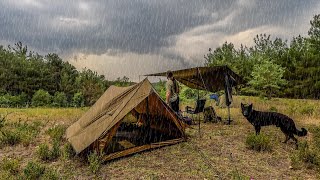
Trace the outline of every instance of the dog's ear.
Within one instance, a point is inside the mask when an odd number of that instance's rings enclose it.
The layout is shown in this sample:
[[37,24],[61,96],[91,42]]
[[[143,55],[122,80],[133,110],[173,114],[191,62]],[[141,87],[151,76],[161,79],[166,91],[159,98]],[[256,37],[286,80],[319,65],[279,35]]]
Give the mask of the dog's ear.
[[241,106],[243,109],[244,105],[241,101]]
[[253,108],[253,104],[252,103],[248,106],[250,110],[251,109]]

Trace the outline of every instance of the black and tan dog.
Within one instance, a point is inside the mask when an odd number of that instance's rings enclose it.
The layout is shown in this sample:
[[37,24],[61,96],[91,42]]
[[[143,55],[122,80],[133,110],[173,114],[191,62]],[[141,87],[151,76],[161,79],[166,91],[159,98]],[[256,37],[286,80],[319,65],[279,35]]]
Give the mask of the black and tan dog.
[[243,116],[254,126],[257,136],[260,132],[261,128],[261,126],[276,125],[278,127],[280,127],[281,131],[285,134],[286,138],[284,142],[282,143],[286,143],[290,138],[296,142],[296,146],[298,144],[298,140],[293,136],[295,135],[299,136],[303,136],[307,135],[307,131],[305,128],[301,128],[301,131],[297,129],[293,120],[287,116],[286,115],[274,112],[265,112],[257,111],[253,110],[253,106],[252,104],[248,105],[245,105],[241,103],[241,108]]

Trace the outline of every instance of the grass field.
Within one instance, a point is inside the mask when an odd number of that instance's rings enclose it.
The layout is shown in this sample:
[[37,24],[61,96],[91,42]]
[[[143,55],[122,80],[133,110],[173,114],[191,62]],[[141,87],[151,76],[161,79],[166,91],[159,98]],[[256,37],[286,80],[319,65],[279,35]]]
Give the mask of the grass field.
[[[251,177],[255,179],[319,179],[319,169],[305,162],[299,162],[299,168],[292,167],[292,157],[297,151],[292,140],[287,144],[283,144],[284,136],[275,126],[263,127],[261,133],[265,135],[270,139],[272,147],[271,151],[258,152],[247,148],[246,143],[247,136],[254,132],[253,128],[241,114],[240,107],[240,102],[253,103],[254,109],[265,111],[276,111],[286,114],[294,119],[298,128],[313,129],[320,124],[320,101],[314,100],[306,100],[276,99],[268,100],[255,97],[235,97],[231,110],[232,119],[234,120],[230,126],[223,123],[209,123],[201,124],[201,138],[198,132],[197,126],[193,126],[194,129],[187,129],[188,141],[179,144],[148,151],[105,163],[101,167],[99,171],[95,174],[91,172],[88,163],[77,157],[70,159],[61,156],[53,161],[44,161],[39,159],[37,152],[40,144],[47,143],[51,149],[53,143],[47,130],[58,125],[67,127],[77,120],[88,108],[77,109],[73,108],[58,109],[48,108],[14,109],[0,109],[0,114],[9,114],[6,118],[8,129],[18,128],[22,129],[20,125],[14,124],[25,122],[29,124],[35,124],[31,128],[35,133],[30,134],[29,129],[25,131],[29,141],[23,140],[15,145],[1,144],[0,153],[1,164],[0,179],[16,179],[28,174],[27,167],[29,162],[35,162],[50,170],[54,174],[63,179],[181,179],[247,179]],[[310,145],[314,144],[314,134],[310,130],[306,137],[298,137],[299,141],[307,141]],[[214,105],[218,115],[225,119],[227,115],[227,110],[222,103],[219,107]],[[42,178],[53,179],[49,172]],[[67,142],[63,139],[60,144],[61,148]],[[11,162],[11,165],[5,164],[4,160]],[[208,102],[212,106],[215,102]],[[182,105],[191,104],[191,101]]]

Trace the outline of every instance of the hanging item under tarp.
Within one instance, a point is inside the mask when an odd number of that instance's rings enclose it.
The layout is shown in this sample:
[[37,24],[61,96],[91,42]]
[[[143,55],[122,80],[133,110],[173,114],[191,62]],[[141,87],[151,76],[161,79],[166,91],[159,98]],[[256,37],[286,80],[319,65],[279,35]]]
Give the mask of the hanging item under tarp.
[[225,102],[228,108],[228,124],[232,123],[231,122],[230,111],[230,106],[233,100],[232,99],[232,88],[236,82],[235,81],[230,75],[226,73],[225,76]]

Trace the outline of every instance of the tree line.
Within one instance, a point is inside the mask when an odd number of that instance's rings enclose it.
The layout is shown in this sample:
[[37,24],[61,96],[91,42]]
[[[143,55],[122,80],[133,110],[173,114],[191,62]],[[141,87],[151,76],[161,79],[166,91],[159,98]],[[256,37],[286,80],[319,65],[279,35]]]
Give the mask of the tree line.
[[78,71],[74,66],[67,62],[62,60],[57,54],[51,53],[44,56],[34,52],[28,51],[28,47],[19,42],[12,47],[10,45],[7,47],[0,46],[0,106],[3,107],[47,106],[64,107],[75,106],[73,107],[89,106],[93,104],[110,85],[126,86],[132,84],[127,77],[119,78],[115,81],[110,81],[106,80],[104,75],[100,75],[89,69],[83,69],[82,71]]
[[213,50],[209,49],[209,53],[204,56],[207,66],[222,65],[228,65],[234,71],[243,77],[247,84],[240,89],[240,93],[246,95],[257,95],[270,97],[304,98],[320,99],[320,14],[314,16],[310,23],[310,27],[307,37],[298,36],[292,38],[289,42],[278,37],[273,38],[269,35],[265,34],[260,34],[253,38],[254,42],[253,46],[249,47],[242,45],[238,48],[235,48],[234,44],[226,42],[221,46]]

